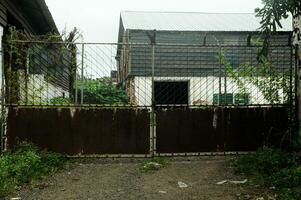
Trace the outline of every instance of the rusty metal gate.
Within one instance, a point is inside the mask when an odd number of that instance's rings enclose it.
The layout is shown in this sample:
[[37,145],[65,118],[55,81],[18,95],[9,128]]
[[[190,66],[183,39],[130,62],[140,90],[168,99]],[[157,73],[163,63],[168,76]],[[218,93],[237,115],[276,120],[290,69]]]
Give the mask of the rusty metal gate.
[[31,141],[43,148],[71,155],[112,155],[119,156],[126,155],[141,156],[170,155],[209,152],[228,152],[251,151],[270,143],[277,143],[291,124],[294,118],[295,76],[294,49],[290,45],[284,44],[271,45],[269,59],[265,60],[258,60],[258,46],[243,44],[201,44],[125,43],[68,43],[45,40],[33,41],[14,40],[5,54],[13,59],[6,58],[4,64],[5,73],[3,73],[5,101],[3,105],[2,119],[6,118],[7,126],[4,136],[8,148],[23,140]]
[[20,141],[28,141],[48,150],[69,155],[87,156],[88,155],[113,155],[117,156],[121,155],[125,156],[127,155],[145,157],[150,154],[150,140],[149,111],[146,109],[129,109],[123,108],[121,109],[109,108],[28,108],[11,107],[8,112],[8,116],[7,143],[9,147],[16,145]]
[[193,109],[188,108],[162,109],[157,110],[156,143],[156,151],[158,155],[188,155],[191,153],[195,154],[207,152],[211,153],[236,152],[244,152],[253,151],[265,145],[276,145],[280,143],[284,133],[289,125],[288,116],[288,111],[285,107],[263,108],[224,108],[215,108]]

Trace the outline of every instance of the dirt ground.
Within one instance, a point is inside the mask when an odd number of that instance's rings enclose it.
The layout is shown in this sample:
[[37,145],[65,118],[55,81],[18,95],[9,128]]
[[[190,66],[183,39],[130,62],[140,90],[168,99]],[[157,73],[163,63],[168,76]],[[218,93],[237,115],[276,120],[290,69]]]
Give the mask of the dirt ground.
[[[21,197],[21,199],[36,200],[97,200],[101,199],[112,200],[118,199],[133,200],[149,200],[187,200],[218,200],[255,199],[246,188],[242,186],[231,183],[227,183],[220,185],[216,184],[224,179],[233,180],[244,180],[244,177],[239,177],[233,174],[233,171],[227,162],[232,157],[200,157],[196,158],[181,158],[171,159],[167,166],[157,171],[142,172],[141,169],[146,159],[121,159],[113,160],[106,159],[78,161],[72,169],[61,171],[46,180],[37,182],[18,192],[10,197]],[[179,188],[178,181],[188,184],[186,188]]]

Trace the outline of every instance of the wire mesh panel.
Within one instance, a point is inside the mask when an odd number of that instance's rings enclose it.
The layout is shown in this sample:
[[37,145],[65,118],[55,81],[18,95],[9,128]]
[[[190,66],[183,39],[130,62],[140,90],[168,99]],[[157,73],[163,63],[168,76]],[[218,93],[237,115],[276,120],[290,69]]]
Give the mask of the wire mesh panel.
[[266,57],[259,56],[260,46],[242,45],[238,46],[232,45],[214,45],[152,44],[124,43],[116,44],[62,43],[40,42],[19,41],[13,43],[7,52],[10,56],[5,75],[6,81],[6,103],[11,104],[34,105],[86,105],[109,106],[133,106],[140,107],[163,106],[187,106],[191,107],[206,106],[282,105],[292,103],[294,95],[294,72],[293,51],[292,47],[287,45],[271,46]]
[[259,47],[249,46],[181,46],[174,45],[168,46],[162,46],[158,45],[156,49],[154,77],[154,82],[155,88],[154,93],[156,105],[167,106],[173,106],[179,104],[190,106],[204,106],[213,105],[222,106],[271,105],[276,105],[289,104],[292,100],[294,88],[293,83],[294,82],[292,50],[290,46],[271,46],[267,57],[259,57]]
[[123,105],[127,104],[127,98],[125,90],[118,88],[117,83],[117,68],[116,59],[117,45],[105,44],[101,45],[89,44],[82,44],[78,45],[79,53],[82,56],[78,59],[79,61],[79,66],[77,69],[78,78],[75,87],[76,92],[75,99],[75,103],[83,104],[112,105]]
[[73,91],[73,85],[75,80],[76,62],[76,48],[67,44],[53,44],[23,43],[21,42],[12,44],[9,53],[9,62],[5,69],[6,95],[7,103],[12,104],[37,105],[45,105],[59,101],[59,98],[68,100]]

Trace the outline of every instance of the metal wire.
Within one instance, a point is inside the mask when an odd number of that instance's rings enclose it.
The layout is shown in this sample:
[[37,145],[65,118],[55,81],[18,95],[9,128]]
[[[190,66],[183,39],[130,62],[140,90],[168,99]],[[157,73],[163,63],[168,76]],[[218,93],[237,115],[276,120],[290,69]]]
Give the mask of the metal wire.
[[135,43],[79,43],[73,44],[61,42],[29,41],[15,40],[9,53],[15,59],[10,59],[10,69],[6,75],[6,105],[57,106],[70,106],[137,107],[172,107],[184,106],[188,107],[217,106],[275,106],[293,104],[295,96],[295,67],[292,47],[288,45],[270,45],[269,54],[266,60],[258,60],[259,46],[233,45],[167,44],[161,43],[157,44]]

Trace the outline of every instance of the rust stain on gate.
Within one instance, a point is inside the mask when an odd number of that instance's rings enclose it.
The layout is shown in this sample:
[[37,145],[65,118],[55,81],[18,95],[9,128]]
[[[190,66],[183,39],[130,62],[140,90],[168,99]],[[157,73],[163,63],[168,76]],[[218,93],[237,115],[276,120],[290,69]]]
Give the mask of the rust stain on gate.
[[[267,143],[276,144],[281,140],[281,135],[276,135],[285,132],[288,126],[288,115],[287,108],[283,107],[275,107],[271,108],[210,108],[186,109],[182,108],[168,109],[157,109],[157,125],[156,129],[157,145],[157,153],[178,153],[201,152],[245,151],[250,151],[255,150]],[[274,133],[270,131],[273,126]]]
[[41,147],[55,152],[64,153],[69,155],[106,154],[148,154],[150,146],[150,139],[149,114],[147,109],[110,109],[56,108],[10,108],[8,116],[8,128],[7,132],[8,138],[8,146],[11,147],[17,144],[18,140],[25,140],[30,141]]

